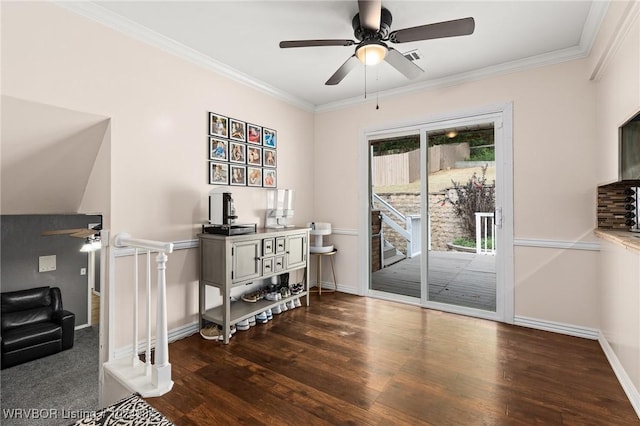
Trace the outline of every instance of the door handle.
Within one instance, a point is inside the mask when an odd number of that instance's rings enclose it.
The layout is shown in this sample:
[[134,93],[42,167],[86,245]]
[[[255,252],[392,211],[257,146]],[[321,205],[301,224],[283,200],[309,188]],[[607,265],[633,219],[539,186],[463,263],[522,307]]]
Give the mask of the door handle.
[[494,211],[494,222],[497,228],[502,228],[503,223],[502,210],[502,208],[501,207],[497,207]]

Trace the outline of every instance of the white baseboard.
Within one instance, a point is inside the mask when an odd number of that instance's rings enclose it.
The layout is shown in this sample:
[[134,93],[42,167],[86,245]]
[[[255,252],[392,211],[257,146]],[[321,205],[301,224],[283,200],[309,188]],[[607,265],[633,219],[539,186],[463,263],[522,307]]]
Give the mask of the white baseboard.
[[[198,332],[198,322],[193,322],[193,323],[182,326],[168,331],[168,342],[170,343],[189,336]],[[115,359],[118,359],[132,355],[133,344],[115,349],[113,354]],[[146,340],[138,341],[138,345],[137,354],[146,351]],[[155,348],[155,338],[151,338],[151,348]]]
[[603,334],[599,333],[598,341],[606,356],[615,374],[637,415],[640,419],[640,392],[635,386],[630,378]]
[[86,323],[85,324],[77,325],[74,327],[74,330],[78,330],[86,328],[91,326],[90,324]]
[[547,331],[594,340],[598,340],[599,336],[599,330],[591,328],[555,322],[520,316],[514,316],[514,325]]
[[[338,284],[334,286],[334,283],[330,281],[321,281],[321,286],[323,291],[328,290],[334,290],[334,289],[338,292],[350,294],[355,295],[359,295],[356,289],[342,285],[339,282]],[[315,283],[312,287],[316,287]]]

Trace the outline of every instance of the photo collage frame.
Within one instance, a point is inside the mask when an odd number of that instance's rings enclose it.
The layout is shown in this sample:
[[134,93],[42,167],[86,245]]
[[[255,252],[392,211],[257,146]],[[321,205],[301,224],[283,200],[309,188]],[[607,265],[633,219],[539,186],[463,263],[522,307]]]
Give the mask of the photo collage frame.
[[277,131],[273,129],[239,120],[209,111],[208,116],[208,183],[214,185],[222,185],[277,188]]

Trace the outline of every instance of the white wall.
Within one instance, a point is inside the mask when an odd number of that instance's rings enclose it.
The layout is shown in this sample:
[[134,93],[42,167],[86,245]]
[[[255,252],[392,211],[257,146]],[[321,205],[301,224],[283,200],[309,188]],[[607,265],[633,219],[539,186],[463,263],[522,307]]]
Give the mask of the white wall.
[[[434,116],[513,101],[514,116],[513,134],[515,211],[514,216],[515,238],[568,241],[593,241],[592,231],[595,223],[595,195],[596,181],[593,171],[597,160],[594,149],[596,143],[594,119],[595,89],[589,80],[586,60],[576,61],[538,68],[449,87],[427,90],[394,98],[380,99],[380,109],[376,111],[374,102],[316,115],[315,140],[323,142],[316,144],[316,200],[315,204],[316,220],[331,221],[335,228],[358,229],[359,205],[366,202],[366,195],[358,193],[361,133],[364,129],[390,127],[400,123],[425,121]],[[552,248],[542,255],[531,256],[527,248],[516,247],[515,292],[516,315],[593,327],[597,325],[595,298],[595,277],[586,273],[582,280],[568,279],[563,266],[544,259],[558,255]],[[353,267],[358,261],[357,245],[351,243],[347,248],[340,247],[338,279],[343,289],[356,292],[358,283],[353,274]],[[576,252],[568,256],[578,262],[589,262],[592,256],[584,252]],[[530,270],[539,271],[546,280],[530,280]],[[554,308],[538,303],[545,298],[555,298]],[[331,172],[327,172],[326,164],[332,164]]]
[[[598,137],[595,151],[599,159],[595,171],[600,183],[606,183],[618,180],[618,127],[640,111],[640,1],[630,2],[612,2],[600,32],[592,60],[596,88],[597,128]],[[640,253],[603,241],[602,246],[599,281],[599,294],[600,328],[602,335],[616,356],[633,387],[632,391],[636,409],[640,415]]]

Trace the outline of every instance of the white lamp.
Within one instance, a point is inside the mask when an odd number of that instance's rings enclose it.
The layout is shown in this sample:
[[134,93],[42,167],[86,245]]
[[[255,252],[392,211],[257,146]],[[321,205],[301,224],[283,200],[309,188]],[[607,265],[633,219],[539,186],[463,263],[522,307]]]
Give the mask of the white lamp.
[[380,63],[386,56],[388,50],[385,44],[378,40],[371,40],[363,42],[355,51],[357,57],[363,64],[368,65],[376,65]]

